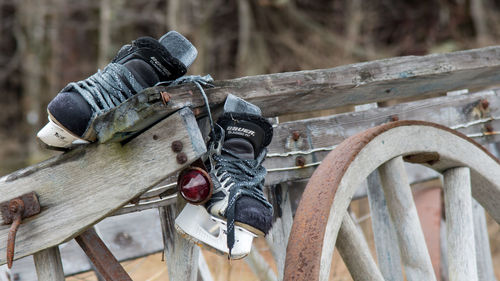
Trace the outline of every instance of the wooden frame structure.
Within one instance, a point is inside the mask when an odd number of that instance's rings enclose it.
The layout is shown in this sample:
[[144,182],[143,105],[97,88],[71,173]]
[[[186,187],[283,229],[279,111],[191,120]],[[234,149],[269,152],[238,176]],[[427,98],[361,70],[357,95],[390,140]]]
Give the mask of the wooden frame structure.
[[[328,153],[340,153],[338,145],[350,136],[378,125],[397,120],[418,120],[435,122],[456,130],[484,144],[496,143],[499,139],[496,130],[500,108],[500,91],[494,89],[460,95],[439,95],[450,91],[466,89],[472,91],[500,84],[500,46],[480,49],[419,57],[400,57],[327,69],[256,76],[216,82],[214,88],[206,89],[212,109],[216,112],[229,92],[260,106],[266,118],[285,114],[375,103],[396,99],[414,100],[383,108],[371,105],[365,110],[284,123],[276,123],[274,136],[265,165],[269,172],[265,183],[272,187],[269,195],[279,212],[268,240],[278,268],[278,275],[267,274],[268,280],[326,280],[328,259],[334,246],[315,250],[318,257],[323,257],[317,275],[305,275],[308,279],[296,279],[297,267],[288,266],[312,261],[293,261],[299,254],[287,249],[292,222],[289,182],[310,178]],[[191,84],[172,88],[158,87],[147,89],[96,120],[93,125],[101,142],[77,149],[47,161],[3,177],[0,181],[0,201],[7,201],[29,191],[37,192],[42,210],[41,214],[23,221],[17,235],[15,259],[34,254],[39,280],[64,280],[57,245],[76,237],[93,225],[108,216],[155,208],[159,208],[163,230],[168,268],[172,280],[196,280],[198,263],[204,264],[197,248],[178,237],[173,227],[173,220],[180,205],[175,196],[173,175],[205,152],[203,137],[195,121],[204,115],[203,100]],[[351,271],[354,280],[364,280],[365,272],[377,272],[370,280],[403,280],[398,278],[390,279],[378,253],[380,270],[375,270],[364,248],[353,254],[345,254],[350,245],[363,245],[360,235],[351,235],[356,227],[347,215],[331,215],[335,222],[321,222],[321,227],[327,227],[326,234],[334,240],[338,232],[337,246],[347,264],[351,259],[367,261]],[[408,239],[422,242],[422,236],[404,237],[405,233],[420,233],[407,230],[417,222],[414,209],[391,207],[379,217],[393,220],[392,225],[401,225],[403,229],[395,231],[408,280],[417,280],[424,275],[432,279],[428,260],[414,245],[404,244]],[[388,206],[396,201],[411,204],[411,192],[391,194],[390,186],[408,185],[408,181],[393,177],[394,171],[402,169],[400,156],[409,152],[400,150],[389,159],[375,157],[378,162],[369,162],[365,177],[378,166],[384,164],[380,171]],[[446,195],[447,209],[463,201],[469,187],[459,184],[467,181],[468,168],[457,168],[445,173],[445,182],[463,191]],[[472,186],[473,195],[499,223],[500,218],[495,209],[499,196],[498,186],[485,184],[483,189]],[[437,176],[429,173],[415,172],[413,168],[407,171],[411,182]],[[266,268],[255,251],[246,261],[255,269]],[[349,195],[343,194],[338,213],[344,214],[351,197],[355,195],[352,186]],[[0,253],[6,250],[8,225],[0,227]],[[492,164],[488,183],[500,180],[498,167]],[[172,151],[171,142],[182,139],[184,145],[182,154]],[[473,260],[448,260],[451,269],[456,265],[475,264]],[[409,210],[413,219],[394,222],[400,214]],[[486,274],[479,280],[494,280],[490,270],[479,270],[479,274]],[[300,223],[294,223],[291,239],[297,240]],[[473,170],[484,164],[475,162],[461,164]],[[457,225],[464,228],[461,232],[471,233],[470,222]],[[310,211],[300,207],[297,211],[297,218]],[[437,140],[449,131],[432,132]],[[373,187],[363,193],[374,199]],[[407,259],[419,257],[416,267]],[[472,266],[461,266],[473,275]],[[461,273],[457,279],[450,273],[450,280],[460,280]],[[0,263],[5,263],[5,256],[0,254]],[[450,236],[456,226],[451,222]],[[487,268],[487,260],[478,267]],[[458,250],[453,246],[448,246],[451,251]],[[159,198],[159,194],[172,196]],[[490,248],[483,243],[481,249]],[[470,178],[477,178],[474,171]]]

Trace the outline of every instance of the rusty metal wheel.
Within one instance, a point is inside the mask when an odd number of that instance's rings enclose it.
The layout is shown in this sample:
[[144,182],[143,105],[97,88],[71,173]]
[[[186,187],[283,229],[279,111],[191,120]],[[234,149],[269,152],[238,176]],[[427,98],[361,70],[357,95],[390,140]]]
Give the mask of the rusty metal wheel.
[[403,164],[403,159],[409,159],[427,166],[443,174],[447,231],[448,269],[450,280],[478,280],[476,257],[471,203],[473,198],[478,201],[496,222],[500,224],[500,162],[481,146],[460,133],[436,124],[417,121],[398,121],[372,128],[346,140],[326,157],[310,179],[296,213],[288,245],[283,280],[328,280],[335,243],[354,280],[396,280],[378,267],[346,211],[357,188],[372,172],[378,169],[386,199],[389,212],[396,233],[406,280],[435,280],[434,274]]

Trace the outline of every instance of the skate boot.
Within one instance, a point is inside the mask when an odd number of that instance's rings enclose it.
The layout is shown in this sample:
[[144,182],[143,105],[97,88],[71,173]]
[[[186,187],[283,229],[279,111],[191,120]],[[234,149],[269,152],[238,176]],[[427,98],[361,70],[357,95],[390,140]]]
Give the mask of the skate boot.
[[176,220],[177,230],[198,244],[205,245],[219,253],[227,254],[234,259],[242,258],[250,252],[253,237],[266,234],[271,229],[273,208],[264,197],[262,190],[266,172],[262,164],[266,155],[268,146],[272,138],[272,127],[268,121],[261,116],[261,112],[258,107],[232,95],[228,95],[224,108],[224,113],[218,120],[207,146],[208,151],[204,162],[213,186],[212,196],[204,205],[206,211],[199,205],[187,204]]
[[86,143],[95,141],[96,135],[90,125],[96,117],[115,107],[142,90],[159,82],[173,80],[185,74],[188,68],[197,56],[197,50],[186,38],[174,31],[170,31],[158,40],[148,37],[139,38],[128,45],[123,46],[110,64],[85,80],[70,83],[48,104],[48,115],[49,123],[37,133],[37,137],[50,148],[67,148],[77,143]]

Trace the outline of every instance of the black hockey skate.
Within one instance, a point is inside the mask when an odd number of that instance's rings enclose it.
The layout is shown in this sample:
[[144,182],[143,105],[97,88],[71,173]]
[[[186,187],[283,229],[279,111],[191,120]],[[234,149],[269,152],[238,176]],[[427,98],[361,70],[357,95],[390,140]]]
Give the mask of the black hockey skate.
[[204,205],[208,213],[202,207],[188,204],[176,220],[176,226],[178,231],[197,243],[205,245],[219,253],[227,253],[229,257],[235,259],[244,257],[249,253],[253,237],[266,234],[271,227],[273,210],[271,205],[267,201],[262,192],[266,171],[262,164],[266,155],[268,146],[272,138],[272,127],[268,121],[261,116],[261,112],[258,107],[232,95],[229,95],[224,106],[224,113],[218,120],[207,146],[208,151],[204,162],[213,186],[212,196]]
[[174,31],[170,31],[158,40],[148,37],[139,38],[128,45],[123,46],[110,64],[85,80],[70,83],[48,104],[48,113],[49,123],[37,133],[37,137],[50,148],[67,148],[76,143],[86,143],[95,141],[96,135],[90,125],[95,118],[112,108],[115,107],[142,90],[159,82],[173,80],[184,75],[197,56],[197,50],[186,38]]

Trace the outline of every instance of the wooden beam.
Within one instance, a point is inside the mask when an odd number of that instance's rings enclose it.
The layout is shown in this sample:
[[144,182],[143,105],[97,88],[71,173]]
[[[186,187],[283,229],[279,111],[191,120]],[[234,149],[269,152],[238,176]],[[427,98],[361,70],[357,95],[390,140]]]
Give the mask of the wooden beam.
[[478,280],[491,281],[497,281],[494,270],[492,259],[491,249],[489,240],[489,236],[484,208],[474,199],[472,199],[472,206],[474,229],[476,256],[478,276]]
[[291,204],[290,190],[294,188],[297,183],[292,182],[290,183],[282,183],[268,188],[268,198],[271,204],[273,205],[275,220],[271,229],[266,236],[266,241],[270,248],[275,261],[278,273],[278,280],[282,280],[287,246],[290,232],[293,222],[293,212]]
[[[381,281],[385,280],[371,255],[371,253],[366,241],[347,212],[345,212],[336,242],[336,246],[350,273],[353,279],[357,281]],[[335,246],[332,243],[331,247]]]
[[404,168],[402,157],[397,157],[384,164],[378,169],[390,216],[397,235],[402,262],[405,269],[406,276],[408,281],[429,280],[436,280],[428,251],[416,208]]
[[65,281],[63,267],[61,262],[61,258],[58,246],[56,246],[41,251],[34,254],[34,261],[37,273],[37,277],[39,281]]
[[175,219],[177,215],[182,209],[186,203],[183,199],[179,197],[177,204],[159,208],[160,217],[162,228],[164,247],[164,252],[166,259],[166,265],[168,269],[168,273],[170,281],[197,281],[199,255],[201,254],[200,247],[182,237],[175,229]]
[[[27,192],[35,191],[38,195],[42,211],[39,215],[23,221],[17,233],[15,258],[19,258],[62,243],[74,237],[84,230],[102,219],[161,181],[171,174],[181,169],[201,156],[207,150],[190,109],[184,109],[164,120],[151,129],[125,144],[113,143],[103,145],[93,144],[83,148],[76,149],[49,160],[0,178],[0,201],[6,201]],[[187,161],[181,164],[174,160],[176,155],[171,148],[171,142],[181,139],[184,143],[183,151],[186,155]],[[0,253],[5,253],[9,225],[0,226]],[[5,254],[0,254],[0,264],[5,263]]]
[[381,273],[386,280],[391,281],[404,281],[403,277],[401,263],[400,252],[394,227],[391,221],[383,191],[380,182],[380,177],[378,171],[374,171],[367,177],[368,193],[368,199],[370,208],[372,227],[374,235],[375,247],[378,262]]
[[448,264],[448,272],[450,280],[459,281],[474,281],[478,279],[475,246],[473,217],[472,213],[470,169],[467,167],[458,167],[447,170],[443,173],[444,177],[444,192],[447,234]]
[[[483,87],[498,84],[500,79],[500,46],[443,54],[436,54],[424,56],[415,56],[399,57],[354,64],[327,69],[282,73],[254,76],[215,82],[215,87],[206,89],[211,107],[216,107],[222,104],[229,93],[233,94],[259,106],[262,110],[265,116],[275,116],[297,112],[311,111],[360,104],[427,95],[459,89]],[[93,126],[102,142],[122,138],[137,131],[182,107],[202,108],[204,103],[196,87],[193,84],[169,88],[161,86],[147,89],[132,98],[127,102],[113,109],[96,120]],[[161,93],[167,93],[169,97],[168,105],[164,105]]]
[[[383,108],[373,108],[365,111],[353,112],[278,124],[274,129],[273,140],[268,148],[269,152],[264,165],[269,171],[265,184],[274,184],[290,180],[309,178],[319,163],[330,151],[344,140],[353,135],[378,125],[390,122],[396,118],[400,120],[416,120],[429,121],[453,128],[464,134],[474,136],[474,140],[483,143],[495,142],[500,141],[500,135],[485,135],[486,125],[490,126],[495,132],[500,126],[500,100],[500,91],[496,90],[457,96],[441,97],[405,103]],[[306,166],[300,167],[296,165],[297,157],[303,157]],[[295,131],[301,136],[295,141],[292,136]],[[428,174],[424,171],[420,169],[419,174]],[[483,101],[487,101],[489,106],[485,107]],[[437,173],[429,174],[435,177]]]

